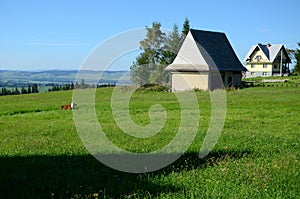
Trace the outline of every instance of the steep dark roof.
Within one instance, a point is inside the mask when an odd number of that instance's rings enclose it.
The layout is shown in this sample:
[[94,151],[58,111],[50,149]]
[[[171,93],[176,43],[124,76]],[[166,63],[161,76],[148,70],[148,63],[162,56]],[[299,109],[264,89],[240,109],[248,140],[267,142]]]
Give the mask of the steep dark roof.
[[268,45],[263,45],[259,43],[258,45],[259,47],[263,52],[266,56],[268,60],[270,60],[270,56],[268,47],[266,46]]
[[236,55],[225,34],[224,33],[207,31],[192,29],[190,31],[193,37],[197,44],[198,48],[203,56],[205,60],[213,71],[217,67],[218,70],[223,71],[245,71],[247,70],[241,63]]

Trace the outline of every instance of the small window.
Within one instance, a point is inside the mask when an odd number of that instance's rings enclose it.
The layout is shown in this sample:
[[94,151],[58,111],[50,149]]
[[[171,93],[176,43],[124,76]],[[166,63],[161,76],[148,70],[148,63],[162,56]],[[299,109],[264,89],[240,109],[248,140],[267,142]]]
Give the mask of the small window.
[[255,68],[255,64],[251,64],[251,68]]
[[264,72],[263,71],[262,76],[268,76],[268,72]]
[[263,68],[267,68],[269,66],[267,64],[263,64]]
[[261,55],[257,55],[255,59],[257,60],[257,62],[261,61],[262,58]]
[[251,76],[256,76],[255,73],[256,72],[251,72]]
[[278,64],[274,64],[274,69],[277,69],[278,68]]

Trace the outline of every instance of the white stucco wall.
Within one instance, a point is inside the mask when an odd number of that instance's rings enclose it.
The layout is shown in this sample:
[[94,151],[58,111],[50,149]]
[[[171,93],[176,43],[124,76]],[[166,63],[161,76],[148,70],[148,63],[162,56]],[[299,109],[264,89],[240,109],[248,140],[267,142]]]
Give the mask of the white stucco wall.
[[173,73],[172,76],[172,91],[177,92],[175,91],[193,90],[191,89],[197,88],[203,90],[207,90],[208,88],[209,77],[208,72],[203,72],[199,73]]

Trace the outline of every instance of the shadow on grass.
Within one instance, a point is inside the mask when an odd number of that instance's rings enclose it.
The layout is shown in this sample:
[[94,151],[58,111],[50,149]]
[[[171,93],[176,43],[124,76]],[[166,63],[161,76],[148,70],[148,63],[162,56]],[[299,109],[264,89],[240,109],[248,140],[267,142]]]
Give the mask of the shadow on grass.
[[252,154],[248,151],[216,151],[211,153],[203,159],[198,159],[198,153],[187,153],[172,164],[165,168],[154,172],[143,174],[136,174],[126,173],[114,170],[104,165],[98,161],[92,156],[88,155],[64,156],[40,156],[18,157],[0,157],[0,195],[4,198],[84,198],[93,198],[97,197],[118,198],[122,196],[128,196],[137,197],[156,196],[163,193],[177,192],[183,188],[165,184],[163,185],[155,181],[155,177],[168,175],[174,172],[180,172],[184,170],[197,169],[204,169],[209,166],[214,166],[216,162],[220,161],[228,157],[232,159],[238,159]]

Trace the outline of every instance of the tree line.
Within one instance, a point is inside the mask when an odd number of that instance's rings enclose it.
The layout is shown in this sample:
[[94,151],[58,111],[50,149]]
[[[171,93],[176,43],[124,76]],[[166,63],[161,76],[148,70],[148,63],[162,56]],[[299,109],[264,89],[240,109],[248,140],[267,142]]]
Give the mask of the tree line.
[[[92,88],[114,87],[117,85],[114,83],[108,83],[96,84],[90,85],[92,84],[86,84],[84,79],[83,78],[79,84],[78,82],[72,83],[62,84],[48,83],[44,86],[50,86],[50,88],[48,88],[48,92],[62,91],[65,90],[81,89]],[[18,87],[12,88],[14,89],[9,89],[5,87],[2,87],[0,90],[0,96],[12,95],[27,94],[35,93],[39,93],[39,91],[38,84],[36,83],[32,84],[27,84],[29,85],[25,88],[23,85],[20,89]]]
[[49,87],[48,92],[58,91],[67,90],[79,89],[94,88],[111,87],[115,87],[116,85],[115,83],[111,83],[97,84],[89,85],[91,84],[86,84],[84,79],[82,79],[80,83],[76,82],[75,83],[63,84],[57,85],[59,84],[52,85],[52,88],[50,88]]
[[26,89],[23,85],[20,90],[17,87],[13,89],[8,89],[4,87],[1,88],[0,96],[13,95],[24,94],[39,93],[38,84],[35,83],[31,85],[29,84]]
[[140,48],[142,51],[135,60],[130,68],[131,74],[131,79],[134,83],[142,85],[149,84],[165,84],[169,82],[169,76],[168,72],[164,71],[165,67],[173,62],[184,40],[190,29],[189,20],[186,18],[183,24],[181,34],[178,27],[175,23],[172,30],[169,34],[164,33],[161,29],[161,24],[158,22],[153,22],[151,27],[146,26],[146,32],[147,30],[146,38],[140,42]]

